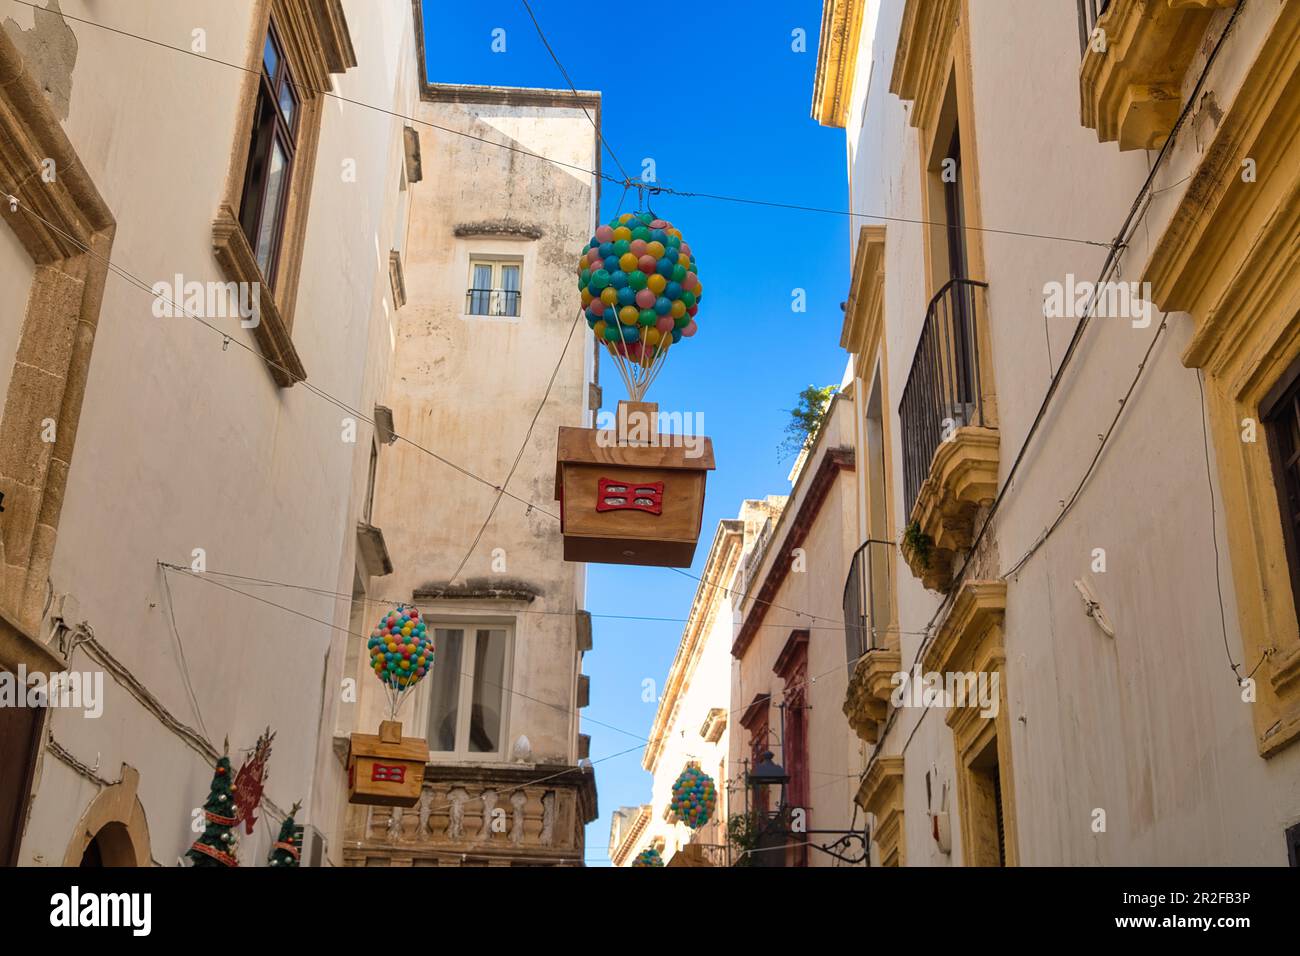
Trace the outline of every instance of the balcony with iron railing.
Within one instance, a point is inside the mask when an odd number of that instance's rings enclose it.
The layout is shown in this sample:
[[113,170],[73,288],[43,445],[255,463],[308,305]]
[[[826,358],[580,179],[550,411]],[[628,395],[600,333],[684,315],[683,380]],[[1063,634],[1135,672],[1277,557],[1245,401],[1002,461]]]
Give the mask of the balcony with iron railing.
[[472,316],[517,318],[520,314],[520,291],[504,289],[482,289],[472,288],[467,290],[465,314]]
[[975,511],[992,500],[997,487],[998,435],[989,402],[980,349],[986,283],[960,277],[945,284],[930,301],[900,406],[905,494],[910,520],[902,542],[904,555],[912,571],[929,589],[945,590],[949,584],[954,554],[969,547]]
[[1117,141],[1121,150],[1160,148],[1172,130],[1181,109],[1181,91],[1185,75],[1217,9],[1235,6],[1237,0],[1077,0],[1081,52],[1080,81],[1082,126],[1095,129],[1101,142]]
[[901,660],[896,630],[892,626],[892,577],[896,544],[892,541],[868,538],[853,555],[844,588],[842,606],[845,632],[847,664],[850,676],[843,710],[850,724],[863,740],[873,744],[878,739],[879,723],[886,715],[886,705],[892,686],[891,677],[900,670]]

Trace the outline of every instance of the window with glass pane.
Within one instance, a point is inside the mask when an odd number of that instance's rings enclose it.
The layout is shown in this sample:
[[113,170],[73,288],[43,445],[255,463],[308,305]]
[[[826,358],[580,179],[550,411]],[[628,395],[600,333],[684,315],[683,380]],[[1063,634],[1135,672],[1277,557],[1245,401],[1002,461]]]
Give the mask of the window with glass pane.
[[521,300],[521,264],[517,261],[472,260],[470,268],[470,287],[467,292],[466,303],[466,315],[498,317],[519,317]]
[[510,630],[504,627],[435,627],[436,652],[433,671],[427,678],[427,737],[431,752],[467,757],[498,756],[503,753],[510,648]]
[[261,74],[240,209],[240,222],[264,278],[268,284],[274,285],[284,227],[284,222],[293,167],[300,102],[291,72],[272,23],[265,41]]

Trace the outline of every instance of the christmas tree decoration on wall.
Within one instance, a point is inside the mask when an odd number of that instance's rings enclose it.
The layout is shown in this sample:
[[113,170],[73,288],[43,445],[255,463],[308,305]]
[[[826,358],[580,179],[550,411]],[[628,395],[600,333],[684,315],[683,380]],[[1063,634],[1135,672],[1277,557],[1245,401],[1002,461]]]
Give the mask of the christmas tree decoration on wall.
[[664,862],[661,853],[656,847],[649,847],[637,855],[632,863],[632,867],[664,867]]
[[422,738],[404,738],[397,716],[401,705],[414,688],[433,668],[435,645],[417,608],[402,603],[386,615],[372,632],[367,643],[372,669],[385,688],[389,705],[389,719],[381,722],[378,735],[352,733],[347,764],[350,802],[354,804],[409,807],[418,803],[428,754],[427,742]]
[[716,809],[717,791],[713,779],[703,772],[697,763],[691,761],[673,784],[669,806],[674,821],[682,823],[694,830],[701,828],[711,820]]
[[236,852],[238,845],[233,830],[238,821],[235,815],[233,774],[228,756],[223,755],[216,764],[208,798],[203,806],[205,823],[204,831],[187,852],[187,857],[192,860],[195,867],[238,867]]
[[268,857],[268,866],[275,867],[299,867],[301,853],[300,836],[296,833],[295,816],[301,806],[301,802],[296,802],[283,822],[277,839]]
[[256,812],[260,807],[266,782],[269,777],[268,763],[275,734],[269,727],[258,739],[250,755],[235,776],[235,815],[237,820],[244,823],[246,835],[252,835],[256,820]]
[[593,334],[610,355],[627,389],[629,401],[619,402],[613,429],[561,427],[557,443],[556,499],[560,502],[565,561],[690,567],[701,529],[707,472],[715,468],[711,441],[707,437],[659,434],[658,405],[643,400],[675,343],[695,335],[701,290],[694,255],[677,228],[652,212],[624,213],[599,228],[583,250],[577,267],[582,309]]

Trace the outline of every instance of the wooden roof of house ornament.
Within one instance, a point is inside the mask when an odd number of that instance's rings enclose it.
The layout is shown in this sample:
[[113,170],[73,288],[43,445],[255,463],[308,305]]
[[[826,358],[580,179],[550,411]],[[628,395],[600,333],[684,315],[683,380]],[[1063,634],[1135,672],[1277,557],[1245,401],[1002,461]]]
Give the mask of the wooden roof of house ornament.
[[560,427],[557,443],[556,498],[561,504],[561,526],[565,561],[634,565],[690,567],[701,530],[707,472],[715,468],[712,444],[709,438],[658,433],[656,403],[619,402],[615,429]]

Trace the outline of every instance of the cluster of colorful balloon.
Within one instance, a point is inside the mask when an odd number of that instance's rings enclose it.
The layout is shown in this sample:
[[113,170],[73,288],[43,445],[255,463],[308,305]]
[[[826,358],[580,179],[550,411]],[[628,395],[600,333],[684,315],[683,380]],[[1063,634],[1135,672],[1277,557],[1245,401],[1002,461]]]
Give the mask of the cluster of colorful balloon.
[[661,853],[653,846],[642,851],[634,860],[632,864],[633,867],[663,867],[664,863]]
[[427,632],[425,623],[420,619],[418,608],[400,606],[382,619],[368,640],[368,648],[374,672],[381,682],[399,691],[413,686],[420,681],[433,666],[435,648],[433,639]]
[[582,303],[589,326],[614,354],[646,366],[671,345],[697,332],[696,316],[702,291],[694,256],[677,228],[647,212],[622,214],[596,230],[596,234],[583,249],[577,268]]
[[685,824],[692,829],[698,829],[708,823],[716,809],[717,793],[714,780],[692,763],[684,769],[673,785],[670,808],[676,820]]

